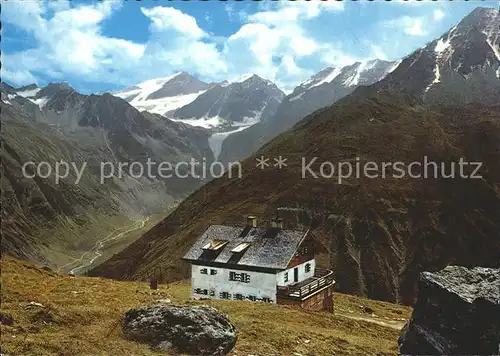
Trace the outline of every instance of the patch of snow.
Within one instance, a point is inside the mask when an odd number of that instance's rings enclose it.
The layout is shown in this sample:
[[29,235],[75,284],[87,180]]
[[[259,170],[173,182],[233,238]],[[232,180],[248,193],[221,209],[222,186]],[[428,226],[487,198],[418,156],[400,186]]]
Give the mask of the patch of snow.
[[[491,48],[493,52],[500,63],[500,46],[495,46],[491,38],[487,37],[486,41]],[[498,38],[498,35],[497,36]]]
[[148,96],[158,90],[162,88],[163,85],[181,73],[177,73],[170,76],[161,78],[157,78],[145,81],[135,86],[138,88],[125,89],[124,91],[114,93],[113,95],[124,99],[128,97],[134,95],[138,95],[129,103],[134,106],[135,106],[132,102],[138,102],[145,101]]
[[21,91],[17,92],[18,95],[23,97],[26,98],[37,96],[35,95],[42,89],[40,88],[36,88],[34,89]]
[[345,80],[343,84],[346,86],[353,86],[358,85],[361,77],[361,74],[366,71],[371,69],[375,66],[378,61],[379,60],[368,60],[370,61],[365,61],[360,63],[355,72],[351,77]]
[[441,39],[439,39],[434,50],[436,54],[439,54],[445,51],[450,45],[450,39],[447,39],[445,42],[442,37]]
[[[390,73],[391,73],[402,63],[403,59],[399,59],[401,60],[396,61],[393,66],[389,67],[389,68],[386,72],[383,77],[384,77]],[[381,79],[383,79],[382,77]]]
[[308,87],[310,83],[311,85],[312,81],[313,83],[314,77],[313,75],[312,77],[308,79],[308,80],[304,82],[299,85],[301,87]]
[[231,126],[236,127],[247,127],[252,126],[260,122],[261,115],[263,110],[261,111],[254,111],[254,116],[252,117],[244,117],[242,121],[233,121],[231,125]]
[[127,89],[123,91],[114,93],[113,95],[126,100],[128,98],[134,96],[128,103],[140,111],[149,111],[149,112],[163,115],[170,111],[175,110],[188,104],[194,101],[199,95],[203,94],[206,90],[203,90],[198,92],[154,99],[147,99],[151,94],[162,88],[164,84],[176,77],[180,73],[178,73],[168,77],[149,80],[139,84],[134,88]]
[[171,120],[175,122],[180,122],[193,126],[201,127],[209,129],[212,128],[219,127],[227,121],[223,118],[219,116],[214,116],[212,117],[193,118],[191,119],[184,119],[168,118]]
[[454,51],[451,45],[451,41],[455,35],[456,25],[448,32],[448,34],[445,38],[444,36],[438,40],[434,49],[434,52],[436,56],[435,60],[434,77],[433,81],[428,85],[424,91],[425,93],[435,84],[439,83],[441,74],[440,73],[440,64],[447,62],[452,55]]
[[7,98],[10,100],[14,99],[17,95],[13,94],[7,94]]
[[427,87],[424,92],[426,92],[435,84],[440,82],[440,71],[438,63],[436,63],[434,71],[435,78],[434,79]]
[[333,81],[341,72],[342,71],[342,67],[336,67],[338,68],[333,68],[331,72],[324,78],[316,83],[315,83],[308,88],[310,89],[314,87],[319,86],[325,83],[329,83]]
[[39,106],[40,109],[44,109],[43,108],[47,103],[49,101],[49,97],[41,97],[43,98],[33,99],[27,99],[29,100],[35,104]]
[[12,104],[9,100],[4,99],[6,100],[2,99],[1,100],[2,102],[9,105],[13,105]]
[[242,131],[256,124],[260,121],[264,107],[261,111],[254,111],[254,117],[244,117],[242,121],[235,121],[231,123],[231,127],[238,127],[234,130],[224,132],[220,132],[212,134],[209,138],[209,145],[213,153],[216,160],[219,158],[221,152],[222,146],[223,141],[229,136],[234,133]]
[[[161,89],[164,84],[176,77],[179,73],[175,74],[167,77],[148,80],[137,85],[140,89],[139,95],[133,99],[135,101],[144,101],[151,94]],[[130,95],[130,91],[127,93]]]
[[287,100],[290,102],[296,101],[297,100],[301,98],[305,93],[306,92],[303,92]]
[[361,63],[356,70],[353,75],[345,80],[343,84],[346,86],[354,86],[358,84],[360,78],[361,72],[363,68],[364,64],[362,63]]
[[254,74],[250,73],[246,73],[235,79],[230,81],[230,83],[241,83],[251,78]]
[[175,110],[189,104],[194,101],[197,97],[207,91],[203,90],[201,91],[189,94],[175,96],[156,99],[151,99],[139,102],[133,100],[129,103],[134,106],[141,111],[145,110],[150,112],[159,114],[163,115],[169,111]]
[[230,135],[244,130],[251,126],[252,125],[248,126],[242,126],[237,129],[231,131],[215,133],[210,136],[208,140],[209,146],[211,149],[213,153],[213,154],[216,161],[219,157],[221,152],[223,141]]
[[499,67],[495,73],[497,78],[500,78],[500,33],[498,30],[498,19],[499,15],[498,12],[492,11],[489,14],[491,18],[491,22],[483,33],[485,35],[487,44],[489,45],[498,61]]

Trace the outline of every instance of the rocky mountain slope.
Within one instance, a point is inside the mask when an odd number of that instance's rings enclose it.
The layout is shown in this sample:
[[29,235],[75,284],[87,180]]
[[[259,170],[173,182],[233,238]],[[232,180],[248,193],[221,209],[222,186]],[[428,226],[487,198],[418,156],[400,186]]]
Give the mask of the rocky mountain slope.
[[[15,89],[3,83],[1,87],[2,99],[1,105],[3,126],[2,175],[3,230],[2,251],[18,257],[54,265],[60,256],[90,248],[98,237],[114,225],[164,211],[203,183],[200,179],[162,178],[158,176],[158,164],[164,161],[174,163],[194,158],[201,161],[204,156],[213,159],[208,143],[209,131],[170,121],[152,114],[142,114],[123,100],[108,94],[87,96],[79,94],[65,83],[51,84],[42,88],[32,86]],[[41,171],[44,176],[49,166],[53,170],[47,178],[41,178],[39,172],[33,180],[23,175],[22,166],[31,160],[35,164],[47,162]],[[152,176],[128,169],[133,161],[146,168],[148,159],[157,164],[151,168]],[[69,167],[62,167],[60,173],[68,175],[56,182],[55,165],[63,160]],[[35,174],[35,165],[27,167],[28,174]]]
[[[168,217],[132,245],[93,270],[91,274],[123,279],[144,278],[152,271],[158,268],[171,279],[187,277],[189,268],[178,260],[210,223],[241,223],[245,214],[255,214],[268,221],[279,207],[300,208],[311,213],[287,219],[292,227],[313,228],[316,235],[330,248],[330,266],[336,273],[337,286],[340,291],[378,299],[411,303],[414,297],[418,275],[421,270],[442,268],[449,263],[471,265],[497,265],[500,260],[500,121],[500,107],[476,104],[459,107],[425,107],[421,101],[410,96],[367,89],[341,100],[332,106],[318,111],[304,119],[291,130],[279,136],[264,147],[253,157],[243,162],[243,179],[222,178],[212,181],[190,196]],[[359,163],[376,162],[380,168],[383,162],[423,162],[424,158],[437,162],[436,175],[423,179],[393,176],[390,168],[385,178],[370,178],[355,174],[339,183],[338,173],[322,178],[308,172],[302,178],[303,158],[308,162],[318,156],[311,168],[316,175],[320,174],[320,162],[350,162],[354,165],[359,156]],[[458,162],[462,156],[465,161],[482,162],[482,179],[442,178],[441,174],[450,174],[451,162]],[[256,168],[254,158],[262,155],[271,158],[285,156],[288,167],[280,169],[271,166],[263,170]],[[468,167],[465,172],[472,173],[472,167]]]
[[323,70],[312,77],[306,82],[301,84],[290,94],[283,99],[274,116],[255,125],[244,131],[233,134],[223,142],[219,159],[223,162],[236,161],[244,159],[274,137],[290,128],[305,116],[321,108],[331,105],[336,101],[349,94],[360,85],[370,85],[380,80],[393,70],[400,63],[378,60],[373,60],[365,62],[358,62],[342,67],[330,67]]
[[177,120],[189,120],[189,122],[201,122],[207,122],[203,125],[216,126],[224,126],[235,127],[253,124],[260,121],[265,121],[274,114],[279,104],[285,95],[275,84],[256,75],[246,75],[232,82],[224,82],[216,85],[192,102],[185,106],[176,110],[171,116]]
[[210,84],[203,82],[188,74],[183,72],[168,77],[149,80],[138,85],[112,94],[118,97],[122,98],[141,111],[147,111],[165,116],[174,121],[211,129],[213,133],[209,142],[213,154],[217,158],[221,152],[222,142],[231,134],[242,131],[261,121],[265,121],[276,113],[277,107],[285,95],[275,84],[256,75],[248,74],[231,81]]
[[406,57],[396,69],[380,82],[375,85],[376,88],[396,91],[414,95],[421,98],[428,104],[443,103],[458,105],[477,101],[491,103],[498,103],[500,95],[500,15],[498,9],[488,8],[477,8],[456,25],[440,37]]

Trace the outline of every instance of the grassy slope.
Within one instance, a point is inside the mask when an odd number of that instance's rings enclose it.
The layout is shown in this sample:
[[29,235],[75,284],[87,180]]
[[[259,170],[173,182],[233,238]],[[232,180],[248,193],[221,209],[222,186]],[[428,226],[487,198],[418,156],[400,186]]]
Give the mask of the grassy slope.
[[[2,352],[11,355],[118,355],[123,354],[146,355],[153,354],[147,346],[124,340],[121,334],[120,320],[127,309],[151,303],[160,298],[170,298],[173,303],[202,303],[189,300],[190,287],[188,282],[178,282],[162,286],[156,291],[150,291],[146,283],[113,281],[101,278],[70,277],[39,269],[27,263],[4,256],[1,263],[2,271],[2,290],[1,313],[11,315],[14,320],[13,326],[1,325]],[[355,355],[396,354],[398,330],[364,321],[324,312],[316,313],[277,305],[232,301],[206,301],[229,316],[238,329],[238,341],[232,355],[291,355],[295,352],[302,354],[312,352],[318,355]],[[335,298],[336,313],[360,317],[368,316],[361,308],[365,306],[371,307],[379,319],[393,319],[408,318],[411,310],[405,307],[336,293]],[[30,308],[25,305],[32,301],[42,303],[52,316],[52,320],[41,315],[34,316],[36,308]]]

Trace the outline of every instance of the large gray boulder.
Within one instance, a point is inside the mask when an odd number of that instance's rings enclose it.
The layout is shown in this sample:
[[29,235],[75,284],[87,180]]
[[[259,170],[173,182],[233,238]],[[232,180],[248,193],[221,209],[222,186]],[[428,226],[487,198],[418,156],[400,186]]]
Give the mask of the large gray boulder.
[[192,355],[227,355],[234,346],[237,339],[236,330],[227,317],[219,312],[215,308],[207,306],[186,306],[155,305],[129,310],[125,315],[123,330],[126,338],[149,344],[157,350],[169,351],[174,350],[181,353]]
[[400,352],[404,355],[498,355],[500,351],[500,269],[478,267],[470,268],[455,266],[450,266],[438,272],[424,272],[420,275],[418,299],[415,305],[412,317],[402,331],[399,340]]

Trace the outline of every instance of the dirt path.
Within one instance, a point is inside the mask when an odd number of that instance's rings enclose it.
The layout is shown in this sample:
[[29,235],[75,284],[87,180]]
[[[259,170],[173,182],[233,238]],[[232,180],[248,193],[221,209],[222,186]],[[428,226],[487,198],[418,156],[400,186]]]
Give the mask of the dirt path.
[[140,220],[136,221],[131,225],[115,229],[115,230],[102,239],[97,241],[91,249],[84,253],[78,258],[58,268],[58,273],[70,267],[73,267],[69,273],[76,274],[83,269],[92,265],[96,259],[102,256],[102,251],[106,244],[111,241],[119,239],[123,236],[135,230],[142,229],[150,218],[151,217],[147,217]]
[[387,318],[387,319],[374,316],[357,316],[346,314],[340,313],[336,313],[336,315],[337,315],[351,319],[364,321],[392,328],[397,330],[401,330],[404,326],[406,322],[401,320],[396,320]]

